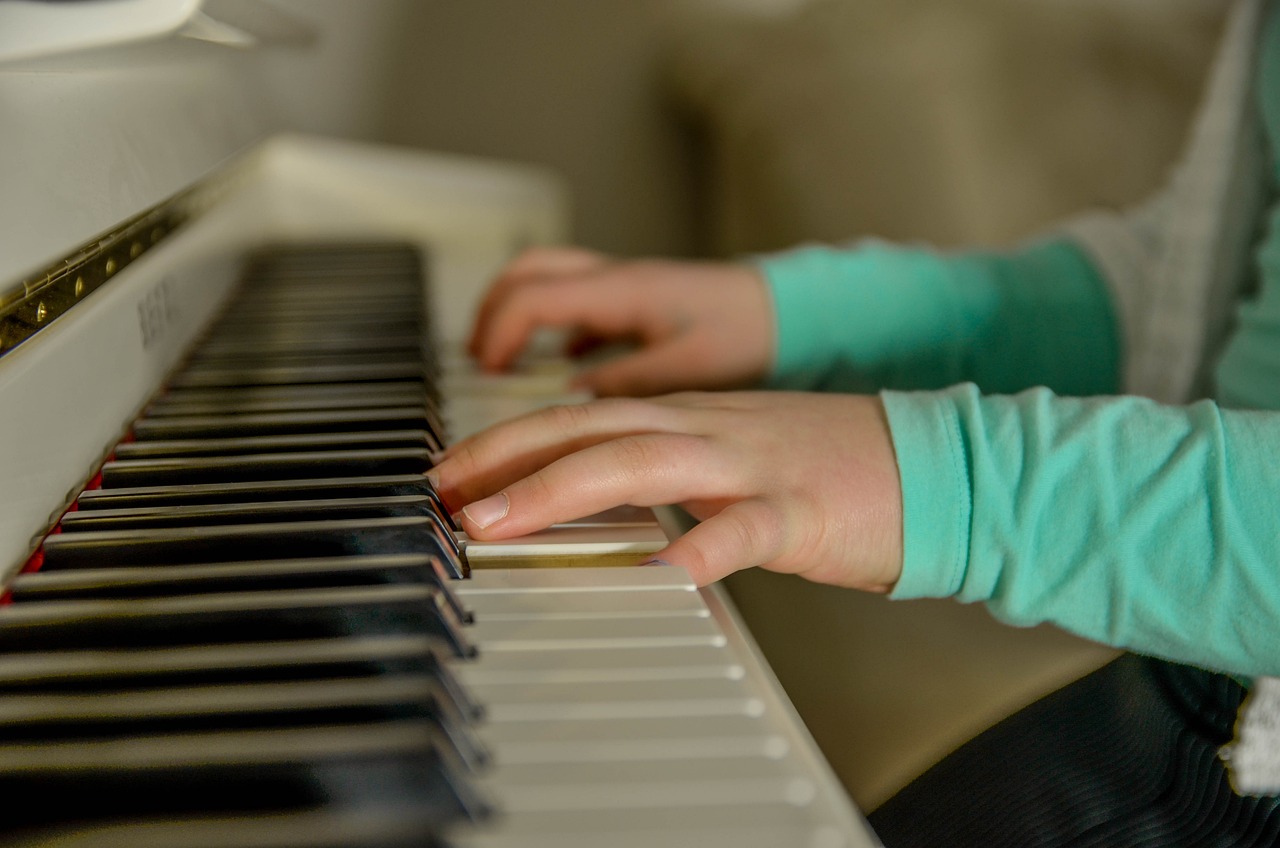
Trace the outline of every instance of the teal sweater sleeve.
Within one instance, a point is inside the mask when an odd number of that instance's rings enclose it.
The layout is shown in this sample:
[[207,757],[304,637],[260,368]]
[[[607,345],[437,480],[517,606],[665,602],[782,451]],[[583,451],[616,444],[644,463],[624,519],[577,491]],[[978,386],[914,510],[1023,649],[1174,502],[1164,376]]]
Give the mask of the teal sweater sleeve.
[[1067,240],[1045,241],[1010,254],[969,253],[950,255],[871,242],[855,249],[809,247],[761,259],[759,265],[774,300],[777,338],[775,361],[768,383],[777,388],[848,391],[936,388],[970,380],[989,392],[1009,392],[1040,384],[1064,394],[1083,395],[1116,391],[1120,358],[1118,330],[1105,284],[1081,250]]
[[1227,411],[1208,401],[1177,409],[1138,398],[1062,398],[1040,388],[1014,396],[984,396],[971,384],[942,392],[883,393],[903,483],[905,562],[894,597],[951,596],[984,603],[1000,618],[1022,626],[1049,620],[1089,638],[1146,653],[1244,676],[1280,675],[1280,450],[1280,412]]

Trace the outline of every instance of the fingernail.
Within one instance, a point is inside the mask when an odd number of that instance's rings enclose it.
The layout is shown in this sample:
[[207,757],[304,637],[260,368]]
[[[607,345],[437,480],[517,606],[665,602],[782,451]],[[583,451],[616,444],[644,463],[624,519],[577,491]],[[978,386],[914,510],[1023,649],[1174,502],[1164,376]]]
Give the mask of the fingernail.
[[506,516],[509,510],[509,499],[505,492],[501,492],[466,506],[462,510],[466,517],[480,529],[484,529]]
[[640,566],[662,566],[671,567],[672,564],[666,560],[654,558],[637,564]]
[[424,475],[431,487],[438,490],[440,485],[439,475],[433,471],[427,471]]

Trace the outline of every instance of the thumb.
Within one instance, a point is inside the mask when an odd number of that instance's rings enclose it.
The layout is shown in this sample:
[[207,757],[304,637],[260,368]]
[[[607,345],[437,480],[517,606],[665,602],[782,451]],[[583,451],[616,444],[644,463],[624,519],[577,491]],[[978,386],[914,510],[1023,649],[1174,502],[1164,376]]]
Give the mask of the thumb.
[[773,561],[784,552],[785,532],[780,511],[763,499],[754,498],[735,503],[697,525],[653,556],[673,565],[684,567],[699,586],[708,585],[734,572]]
[[581,372],[574,380],[574,387],[588,390],[601,397],[618,396],[650,396],[688,389],[706,388],[709,376],[690,364],[697,361],[691,345],[675,341],[662,341]]

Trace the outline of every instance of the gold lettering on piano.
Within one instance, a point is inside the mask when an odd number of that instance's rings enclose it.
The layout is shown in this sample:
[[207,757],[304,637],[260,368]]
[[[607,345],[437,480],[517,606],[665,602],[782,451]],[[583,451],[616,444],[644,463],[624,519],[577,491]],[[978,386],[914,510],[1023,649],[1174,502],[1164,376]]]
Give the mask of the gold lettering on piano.
[[175,303],[170,291],[172,285],[169,277],[164,277],[158,285],[144,296],[137,306],[140,329],[143,347],[148,348],[164,335],[172,324],[177,315]]

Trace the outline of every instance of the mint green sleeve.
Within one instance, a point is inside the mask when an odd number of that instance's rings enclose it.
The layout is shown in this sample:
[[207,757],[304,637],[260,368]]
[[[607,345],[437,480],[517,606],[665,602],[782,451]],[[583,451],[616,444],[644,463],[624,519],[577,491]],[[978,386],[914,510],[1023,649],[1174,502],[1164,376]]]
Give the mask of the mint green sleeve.
[[1083,251],[1065,239],[1041,242],[1008,254],[980,253],[944,254],[871,242],[851,249],[807,247],[758,260],[773,299],[777,342],[769,386],[789,389],[855,391],[938,388],[969,380],[990,392],[1009,392],[1045,384],[1063,394],[1084,395],[1116,391],[1120,359],[1118,331],[1106,285]]
[[1173,408],[1138,398],[1063,398],[1039,388],[1014,396],[984,396],[971,384],[937,392],[883,393],[903,485],[905,558],[903,574],[892,595],[898,598],[954,596],[966,602],[984,602],[997,617],[1020,626],[1049,621],[1094,640],[1245,677],[1280,674],[1280,412],[1228,411],[1209,401]]

